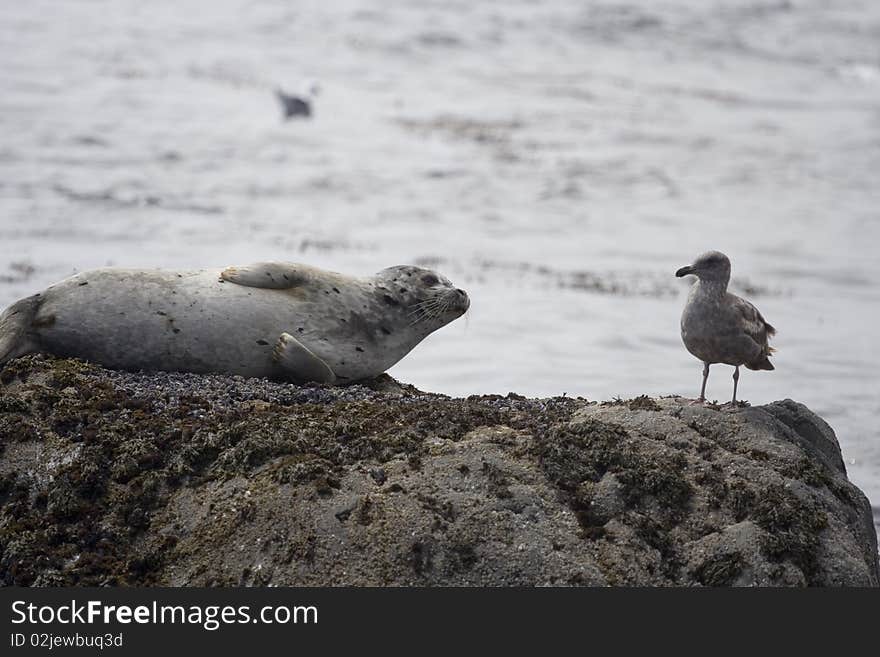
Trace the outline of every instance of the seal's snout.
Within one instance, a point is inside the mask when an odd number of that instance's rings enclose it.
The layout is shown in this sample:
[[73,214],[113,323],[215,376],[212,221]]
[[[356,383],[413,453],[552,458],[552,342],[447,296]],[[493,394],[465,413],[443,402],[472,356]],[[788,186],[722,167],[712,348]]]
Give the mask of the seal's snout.
[[676,277],[681,277],[695,273],[695,269],[692,265],[688,265],[679,269],[675,273]]
[[456,287],[455,293],[460,307],[465,311],[469,308],[470,302],[469,297],[465,291]]

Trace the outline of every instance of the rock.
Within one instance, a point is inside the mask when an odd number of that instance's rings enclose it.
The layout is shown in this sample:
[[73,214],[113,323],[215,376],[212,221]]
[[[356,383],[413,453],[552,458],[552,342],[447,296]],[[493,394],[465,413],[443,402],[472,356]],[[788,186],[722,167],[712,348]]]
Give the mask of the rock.
[[564,397],[538,400],[511,394],[454,399],[425,393],[389,378],[345,388],[291,385],[238,377],[112,372],[80,361],[31,356],[10,363],[0,374],[0,583],[7,585],[641,585],[878,586],[877,541],[868,500],[849,481],[833,430],[805,407],[790,400],[734,411],[688,405],[686,400],[639,398],[602,404]]

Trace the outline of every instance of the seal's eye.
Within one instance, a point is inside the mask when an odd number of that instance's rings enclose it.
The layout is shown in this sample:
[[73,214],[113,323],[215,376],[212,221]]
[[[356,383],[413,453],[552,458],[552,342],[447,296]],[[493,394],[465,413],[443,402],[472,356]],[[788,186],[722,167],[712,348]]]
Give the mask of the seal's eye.
[[431,274],[426,274],[428,275],[423,276],[421,280],[425,285],[429,286],[433,286],[439,283],[439,279],[435,275]]

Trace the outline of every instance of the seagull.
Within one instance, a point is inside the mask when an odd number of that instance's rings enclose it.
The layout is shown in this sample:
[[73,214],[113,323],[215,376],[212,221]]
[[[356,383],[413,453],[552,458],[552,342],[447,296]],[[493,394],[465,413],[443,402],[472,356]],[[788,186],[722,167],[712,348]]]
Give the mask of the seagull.
[[281,105],[284,120],[297,117],[311,118],[312,113],[312,103],[320,91],[320,87],[317,81],[313,80],[308,80],[303,83],[301,92],[295,95],[287,93],[280,87],[275,87],[275,95]]
[[695,262],[676,271],[675,276],[695,275],[698,279],[692,287],[681,317],[681,336],[686,349],[704,363],[701,393],[697,402],[705,402],[705,391],[711,363],[721,363],[734,366],[732,407],[737,405],[736,397],[740,365],[752,370],[775,370],[768,357],[776,350],[769,346],[768,339],[777,332],[751,303],[727,291],[731,269],[730,259],[719,251],[710,251],[698,257]]
[[283,117],[286,120],[295,117],[301,116],[307,118],[311,117],[311,104],[310,99],[288,94],[276,87],[275,94],[282,107]]

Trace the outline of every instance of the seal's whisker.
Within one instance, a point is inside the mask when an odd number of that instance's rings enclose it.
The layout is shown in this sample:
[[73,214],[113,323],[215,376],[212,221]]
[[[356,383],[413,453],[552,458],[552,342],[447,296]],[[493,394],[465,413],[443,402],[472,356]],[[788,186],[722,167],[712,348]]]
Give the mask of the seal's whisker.
[[438,303],[442,300],[437,297],[431,297],[418,302],[413,306],[417,308],[433,305]]
[[426,307],[430,303],[434,300],[429,299],[427,300],[421,301],[413,305],[412,309],[409,314],[413,314],[420,311]]
[[414,305],[413,310],[409,311],[409,316],[415,318],[413,324],[423,320],[429,316],[433,315],[442,303],[443,300],[437,297],[431,297],[431,298],[421,301]]
[[442,308],[442,299],[433,298],[416,305],[419,306],[409,316],[413,318],[410,325],[414,325],[418,323],[432,319],[441,315],[443,311]]
[[409,313],[410,316],[422,314],[429,312],[434,308],[432,307],[425,306],[416,308]]
[[423,309],[413,317],[412,325],[429,319],[434,315],[433,309],[432,309]]
[[432,298],[433,304],[426,304],[426,313],[417,319],[416,322],[421,321],[432,320],[440,317],[449,310],[454,300],[447,296]]

